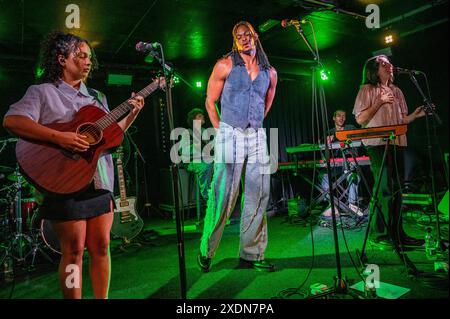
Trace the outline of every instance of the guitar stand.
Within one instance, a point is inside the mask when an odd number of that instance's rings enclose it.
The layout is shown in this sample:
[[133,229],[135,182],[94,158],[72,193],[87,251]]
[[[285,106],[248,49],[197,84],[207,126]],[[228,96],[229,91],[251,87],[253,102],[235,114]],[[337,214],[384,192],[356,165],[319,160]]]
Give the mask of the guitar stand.
[[160,234],[156,231],[151,229],[147,230],[145,230],[141,232],[138,236],[140,239],[140,243],[144,244],[148,244],[154,246],[158,246],[158,245],[154,243],[154,240],[158,239],[159,235]]
[[138,242],[134,241],[134,242],[126,238],[122,238],[122,244],[121,244],[116,248],[123,252],[127,252],[127,248],[128,249],[132,247],[142,247],[142,244]]

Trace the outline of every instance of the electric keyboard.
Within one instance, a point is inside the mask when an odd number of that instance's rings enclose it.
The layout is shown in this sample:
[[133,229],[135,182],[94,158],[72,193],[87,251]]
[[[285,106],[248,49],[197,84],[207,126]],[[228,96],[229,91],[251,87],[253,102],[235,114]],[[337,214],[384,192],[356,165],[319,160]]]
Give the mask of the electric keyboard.
[[[325,150],[325,144],[300,144],[302,145],[291,147],[287,147],[286,150],[287,154],[293,154],[305,152],[316,151]],[[342,149],[359,147],[363,146],[361,141],[353,141],[349,143],[340,142],[336,142],[329,144],[328,143],[328,148],[332,150],[338,149]]]
[[[323,168],[327,166],[325,160],[299,160],[298,163],[294,162],[286,162],[278,164],[278,169],[281,170],[309,169],[315,167],[319,168]],[[354,158],[346,158],[348,159],[340,158],[334,158],[330,160],[330,167],[343,167],[345,162],[350,163],[354,163]],[[356,158],[357,164],[361,166],[365,166],[370,165],[370,158],[367,156],[360,156]]]

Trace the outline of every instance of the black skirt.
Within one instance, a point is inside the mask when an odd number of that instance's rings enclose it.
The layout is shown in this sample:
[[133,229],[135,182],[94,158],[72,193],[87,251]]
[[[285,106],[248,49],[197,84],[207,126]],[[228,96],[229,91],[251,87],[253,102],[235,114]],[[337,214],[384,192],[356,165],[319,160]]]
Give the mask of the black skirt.
[[52,220],[72,220],[85,219],[99,216],[106,213],[111,212],[110,203],[112,199],[114,206],[114,199],[112,193],[106,190],[99,189],[95,189],[91,183],[88,189],[81,193],[68,197],[55,197],[45,196],[42,204],[39,210],[39,217],[43,219]]

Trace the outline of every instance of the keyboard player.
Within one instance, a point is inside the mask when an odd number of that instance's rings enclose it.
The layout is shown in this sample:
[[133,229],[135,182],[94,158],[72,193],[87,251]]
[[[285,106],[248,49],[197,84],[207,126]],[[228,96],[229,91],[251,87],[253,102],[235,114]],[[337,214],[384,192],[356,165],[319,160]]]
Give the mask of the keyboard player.
[[[334,127],[329,130],[326,140],[327,140],[327,144],[337,143],[336,132],[337,131],[356,129],[355,125],[345,124],[346,120],[346,110],[338,109],[334,112],[333,117]],[[356,172],[354,172],[347,177],[348,188],[348,206],[353,212],[359,216],[363,215],[362,211],[358,206],[358,187],[360,178]],[[320,185],[323,190],[328,191],[329,187],[328,175],[326,171],[322,171],[319,176]],[[342,166],[331,168],[331,177],[338,179],[348,167]],[[351,155],[347,153],[343,154],[344,152],[348,152],[352,150],[342,150],[338,149],[336,150],[332,150],[332,157],[337,158],[345,157]],[[322,216],[326,219],[331,217],[331,205],[322,212]],[[336,214],[339,214],[337,207],[335,207]]]

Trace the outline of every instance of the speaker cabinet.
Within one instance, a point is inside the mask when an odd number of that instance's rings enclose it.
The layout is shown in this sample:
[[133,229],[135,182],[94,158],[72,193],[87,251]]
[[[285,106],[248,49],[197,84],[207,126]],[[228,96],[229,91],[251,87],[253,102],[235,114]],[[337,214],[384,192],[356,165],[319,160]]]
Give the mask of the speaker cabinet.
[[[196,207],[196,194],[195,179],[194,174],[192,174],[183,168],[178,168],[178,200],[181,209],[186,209]],[[160,170],[160,199],[159,208],[162,210],[174,212],[175,210],[175,197],[173,183],[172,172],[172,168],[164,168]]]

